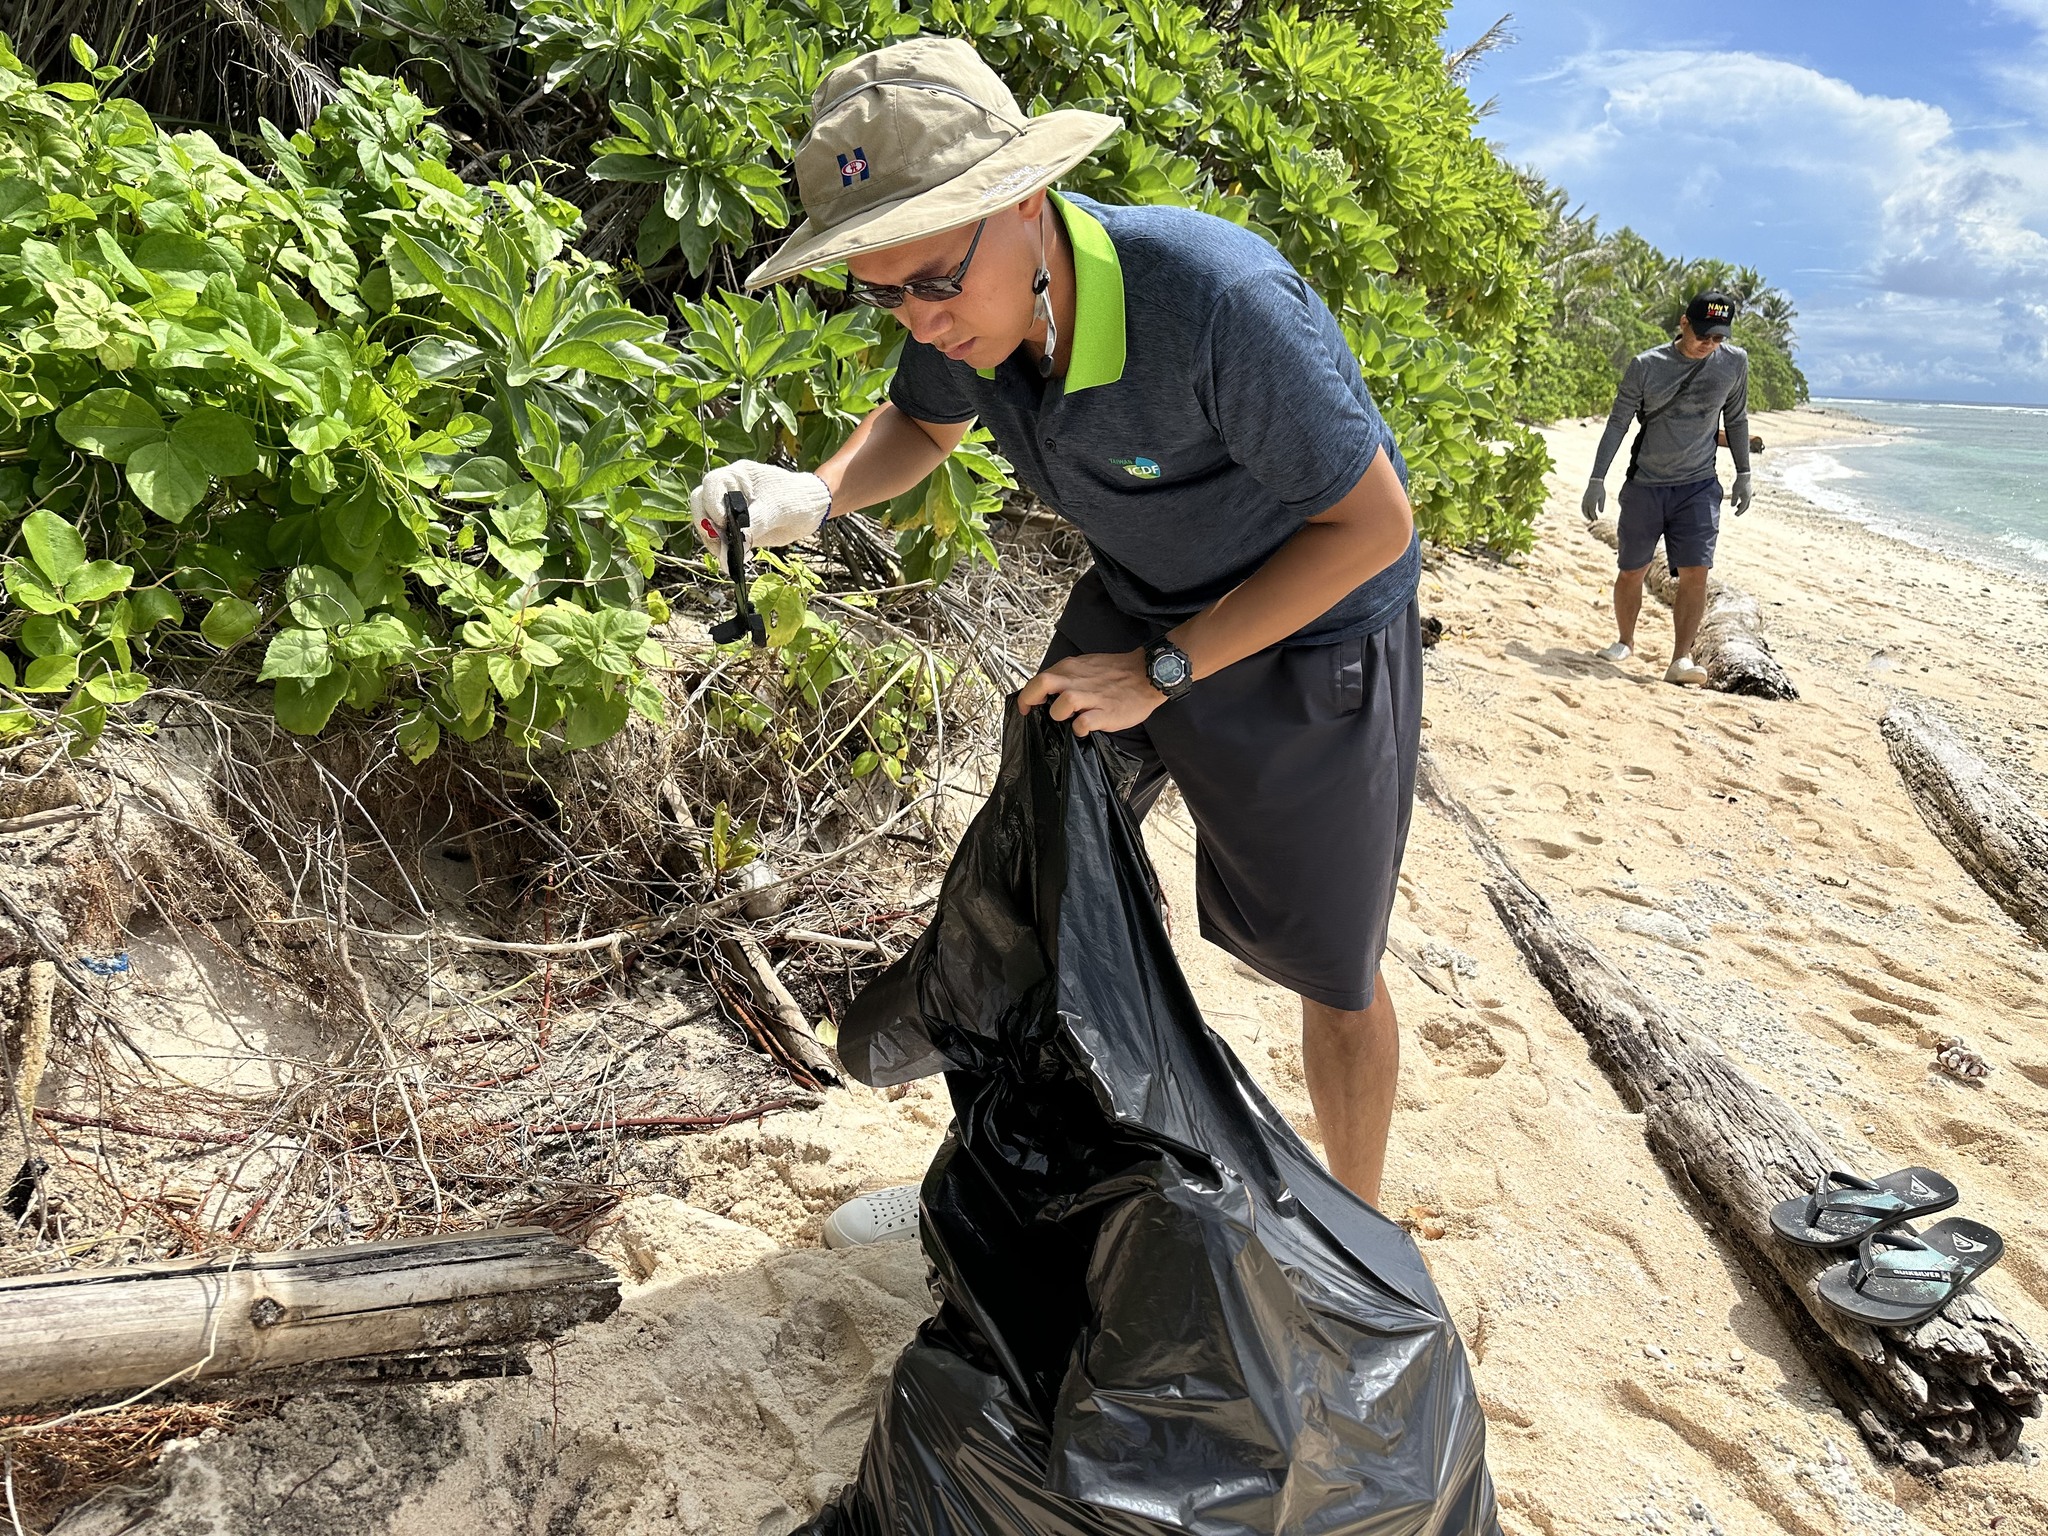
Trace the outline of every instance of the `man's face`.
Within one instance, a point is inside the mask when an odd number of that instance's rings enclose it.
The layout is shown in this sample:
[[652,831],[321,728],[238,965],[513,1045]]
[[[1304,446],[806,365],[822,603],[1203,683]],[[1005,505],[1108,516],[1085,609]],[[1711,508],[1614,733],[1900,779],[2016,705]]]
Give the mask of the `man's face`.
[[[974,368],[993,368],[1010,355],[1033,328],[1034,305],[1031,284],[1039,263],[1039,218],[1046,196],[1042,191],[989,217],[958,296],[933,302],[908,296],[893,313],[917,339]],[[975,225],[969,225],[921,240],[850,258],[847,269],[857,283],[898,285],[914,279],[947,276],[957,269],[974,239]]]
[[1717,335],[1702,338],[1694,334],[1689,317],[1681,316],[1679,323],[1679,346],[1681,353],[1692,360],[1706,357],[1719,348],[1725,338]]

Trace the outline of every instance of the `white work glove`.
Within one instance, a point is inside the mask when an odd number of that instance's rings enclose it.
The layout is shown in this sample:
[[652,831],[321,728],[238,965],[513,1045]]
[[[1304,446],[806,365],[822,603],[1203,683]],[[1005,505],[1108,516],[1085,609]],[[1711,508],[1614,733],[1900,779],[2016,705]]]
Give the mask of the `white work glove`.
[[1735,515],[1740,516],[1748,510],[1753,501],[1752,476],[1750,471],[1741,471],[1735,475],[1730,494],[1730,502]]
[[738,489],[748,501],[749,518],[746,539],[748,547],[781,547],[816,534],[830,512],[831,493],[815,473],[788,470],[751,460],[740,460],[712,471],[691,493],[692,522],[702,542],[722,570],[725,564],[726,494]]
[[1604,481],[1597,479],[1590,480],[1582,497],[1581,506],[1582,514],[1589,523],[1599,518],[1604,510],[1606,496]]

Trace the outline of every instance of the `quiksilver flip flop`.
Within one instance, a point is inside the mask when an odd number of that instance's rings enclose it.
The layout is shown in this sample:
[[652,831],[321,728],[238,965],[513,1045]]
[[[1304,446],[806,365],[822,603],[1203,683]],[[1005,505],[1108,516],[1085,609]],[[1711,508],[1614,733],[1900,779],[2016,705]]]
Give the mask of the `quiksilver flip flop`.
[[1927,1169],[1912,1166],[1870,1181],[1837,1169],[1819,1174],[1810,1194],[1781,1202],[1769,1214],[1776,1234],[1795,1244],[1821,1249],[1847,1248],[1872,1232],[1949,1209],[1958,1203],[1959,1193],[1953,1182]]
[[1845,1314],[1874,1326],[1907,1327],[1932,1316],[2002,1257],[2003,1239],[1987,1225],[1950,1217],[1917,1236],[1895,1229],[1875,1230],[1861,1240],[1856,1258],[1820,1273],[1817,1281],[1822,1298]]

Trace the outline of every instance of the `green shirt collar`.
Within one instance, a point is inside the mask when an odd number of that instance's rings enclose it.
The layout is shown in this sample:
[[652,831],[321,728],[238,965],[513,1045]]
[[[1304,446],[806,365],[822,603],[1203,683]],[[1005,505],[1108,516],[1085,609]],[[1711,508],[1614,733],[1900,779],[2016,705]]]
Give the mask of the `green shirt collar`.
[[1073,253],[1076,281],[1073,349],[1063,387],[1066,395],[1119,380],[1125,367],[1126,319],[1123,273],[1113,244],[1102,223],[1055,192],[1050,195],[1061,215]]
[[[1073,346],[1062,392],[1066,395],[1121,379],[1126,359],[1126,312],[1122,269],[1114,245],[1102,223],[1055,192],[1049,194],[1061,217],[1073,254],[1076,286]],[[976,370],[989,378],[994,370]]]

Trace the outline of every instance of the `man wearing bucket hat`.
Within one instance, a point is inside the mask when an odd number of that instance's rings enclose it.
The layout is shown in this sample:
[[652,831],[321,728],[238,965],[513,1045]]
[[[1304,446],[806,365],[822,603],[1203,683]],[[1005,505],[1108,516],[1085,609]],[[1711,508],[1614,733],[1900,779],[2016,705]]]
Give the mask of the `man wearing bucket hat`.
[[[1378,975],[1409,821],[1420,725],[1419,552],[1401,459],[1331,312],[1269,243],[1218,218],[1181,208],[1106,205],[1048,189],[1120,127],[1114,118],[1075,110],[1029,117],[967,43],[922,37],[853,60],[822,81],[794,168],[807,220],[748,280],[751,287],[843,262],[853,296],[891,309],[910,332],[887,400],[814,472],[743,461],[712,472],[692,499],[700,536],[720,555],[726,492],[747,494],[753,542],[780,545],[811,536],[826,518],[882,502],[919,484],[981,420],[1025,484],[1085,532],[1096,560],[1070,596],[1042,670],[1019,694],[1020,709],[1043,704],[1080,733],[1107,732],[1141,764],[1129,798],[1141,815],[1172,778],[1198,827],[1198,905],[1203,936],[1302,998],[1304,1071],[1331,1170],[1365,1199],[1377,1201],[1398,1065],[1396,1018]],[[914,1234],[915,1190],[856,1200],[826,1224],[830,1244]]]

